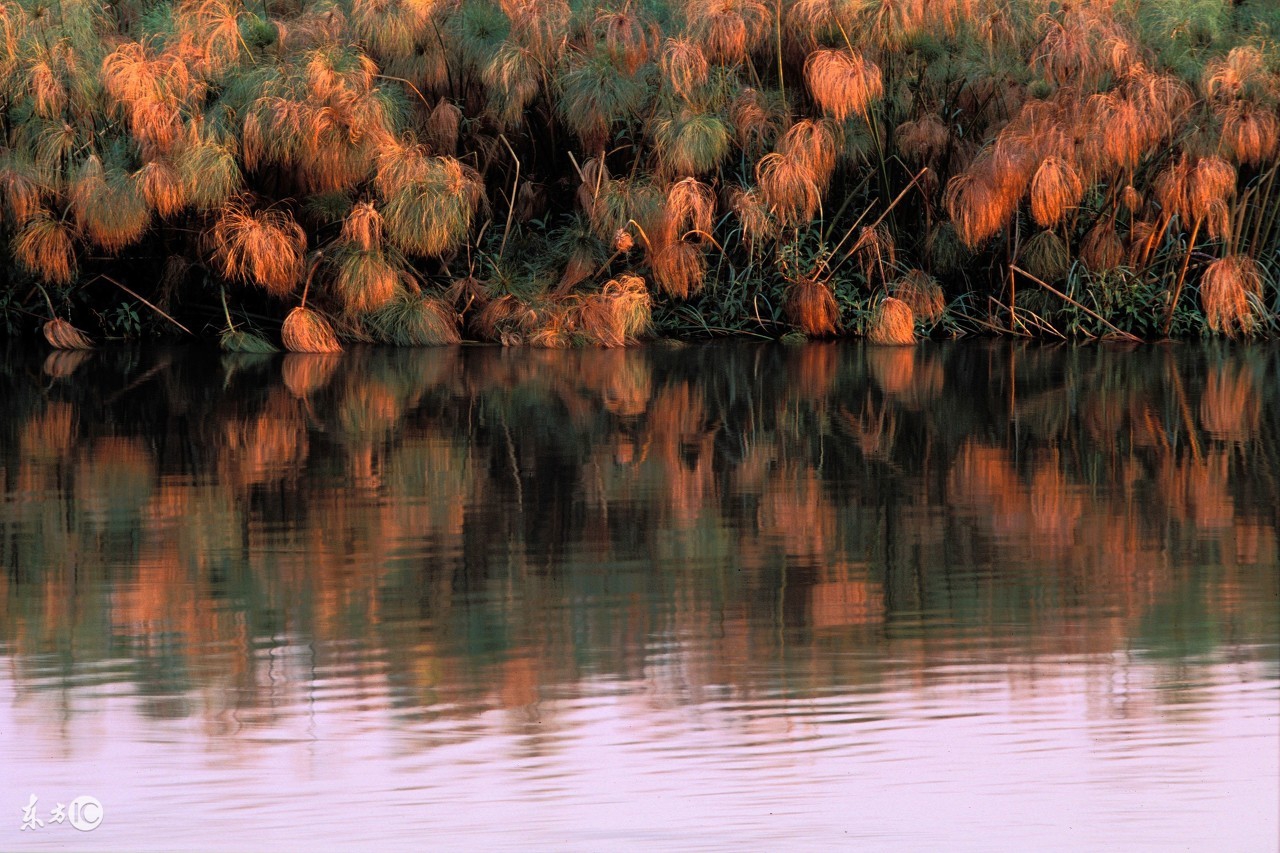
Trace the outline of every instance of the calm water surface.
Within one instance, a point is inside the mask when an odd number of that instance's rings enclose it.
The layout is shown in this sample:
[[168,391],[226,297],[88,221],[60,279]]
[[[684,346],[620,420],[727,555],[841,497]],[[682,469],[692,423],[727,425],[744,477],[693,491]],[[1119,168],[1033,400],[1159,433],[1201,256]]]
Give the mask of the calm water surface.
[[[656,347],[620,352],[545,352],[477,348],[263,357],[162,350],[2,356],[0,372],[0,849],[668,849],[1277,850],[1280,836],[1280,348],[1124,349],[965,344],[898,350],[851,345]],[[91,833],[51,821],[53,808],[87,794],[101,801],[106,817]],[[32,793],[41,827],[21,829]]]

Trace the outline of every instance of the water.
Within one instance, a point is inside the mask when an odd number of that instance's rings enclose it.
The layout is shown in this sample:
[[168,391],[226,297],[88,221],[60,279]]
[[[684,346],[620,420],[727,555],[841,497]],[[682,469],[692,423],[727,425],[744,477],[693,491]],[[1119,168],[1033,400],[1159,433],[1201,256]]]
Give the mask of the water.
[[[964,343],[904,350],[839,345],[662,347],[616,352],[530,352],[482,348],[266,357],[144,350],[3,357],[0,376],[0,849],[696,849],[1277,850],[1280,820],[1280,348],[1076,348]],[[83,795],[102,802],[104,820],[88,833],[51,821],[51,809]],[[30,795],[45,826],[21,830]]]

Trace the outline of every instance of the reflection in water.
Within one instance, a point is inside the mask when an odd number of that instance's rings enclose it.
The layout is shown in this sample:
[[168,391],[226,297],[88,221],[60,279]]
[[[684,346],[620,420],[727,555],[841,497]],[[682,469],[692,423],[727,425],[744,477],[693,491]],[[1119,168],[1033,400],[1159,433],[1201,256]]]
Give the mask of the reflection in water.
[[[577,352],[471,348],[276,356],[127,351],[8,357],[0,368],[0,764],[0,814],[18,815],[30,790],[71,797],[96,784],[110,812],[94,841],[123,848],[258,847],[323,831],[335,844],[417,848],[422,841],[597,848],[621,840],[647,846],[867,839],[878,845],[1127,847],[1181,843],[1269,850],[1276,836],[1280,619],[1280,353],[1277,349],[1075,349],[1000,345],[905,348],[730,346]],[[18,835],[18,820],[0,819],[0,847],[69,843],[61,829]]]

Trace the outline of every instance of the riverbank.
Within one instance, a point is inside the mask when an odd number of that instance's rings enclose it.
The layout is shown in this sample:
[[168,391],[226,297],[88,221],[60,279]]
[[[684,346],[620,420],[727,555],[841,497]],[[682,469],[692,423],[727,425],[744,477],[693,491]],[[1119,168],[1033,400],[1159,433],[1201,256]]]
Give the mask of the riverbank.
[[226,349],[333,350],[353,341],[425,346],[468,339],[547,347],[620,346],[643,336],[861,336],[888,343],[971,334],[1080,338],[1253,337],[1280,333],[1280,117],[1280,11],[1267,1],[1147,4],[1021,0],[880,4],[739,0],[582,5],[552,0],[244,3],[216,0],[119,6],[91,0],[55,10],[21,0],[0,4],[8,34],[0,48],[0,89],[6,97],[0,179],[7,261],[0,282],[0,333],[17,336],[42,327],[55,347],[160,335],[218,338]]

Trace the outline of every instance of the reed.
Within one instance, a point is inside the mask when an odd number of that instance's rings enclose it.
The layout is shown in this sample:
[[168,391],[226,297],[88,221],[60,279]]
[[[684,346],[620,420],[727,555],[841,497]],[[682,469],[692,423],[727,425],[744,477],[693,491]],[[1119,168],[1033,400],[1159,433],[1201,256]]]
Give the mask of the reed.
[[1035,173],[1031,186],[1031,211],[1036,223],[1046,228],[1061,222],[1068,211],[1079,204],[1084,192],[1084,183],[1076,167],[1063,158],[1051,155],[1045,158]]
[[1211,330],[1233,337],[1251,335],[1261,323],[1255,307],[1261,294],[1264,278],[1263,271],[1256,261],[1245,256],[1228,256],[1215,261],[1207,267],[1200,281],[1200,294],[1207,324]]
[[788,320],[808,337],[824,337],[834,335],[838,328],[839,312],[835,297],[829,285],[824,282],[806,278],[793,282],[788,286],[784,306],[784,312]]
[[293,309],[284,320],[281,331],[282,341],[286,349],[293,353],[303,353],[320,354],[341,352],[342,348],[331,326],[319,313],[299,305]]
[[216,268],[224,279],[243,281],[258,285],[276,296],[284,296],[291,293],[301,278],[307,237],[303,229],[287,211],[278,209],[252,210],[247,199],[236,199],[223,209],[208,238],[211,254]]
[[43,325],[43,333],[46,340],[53,348],[60,350],[85,350],[93,348],[93,344],[89,337],[66,321],[59,318],[54,318]]
[[880,68],[873,62],[856,53],[838,50],[818,50],[811,54],[805,62],[804,73],[810,91],[816,103],[836,121],[843,122],[852,116],[867,118],[873,104],[883,96],[883,80]]
[[880,301],[872,312],[866,334],[867,340],[871,343],[881,345],[910,345],[917,342],[914,326],[915,320],[911,308],[901,299],[890,296]]
[[365,319],[366,325],[378,340],[398,346],[437,346],[457,344],[461,341],[458,317],[441,299],[425,295],[403,293],[371,312]]
[[913,269],[892,282],[890,289],[892,296],[900,300],[908,306],[914,315],[929,323],[936,323],[941,320],[946,306],[946,300],[944,292],[936,279],[923,270]]

